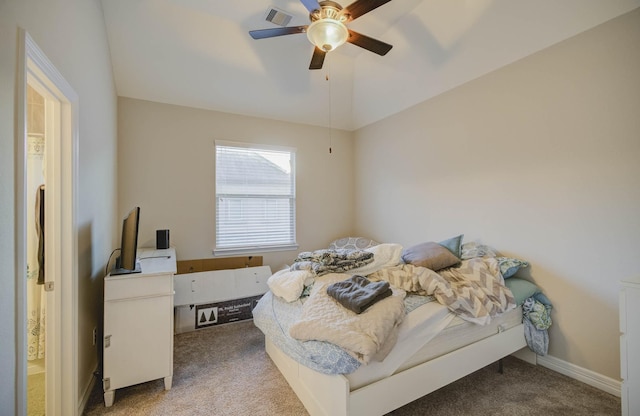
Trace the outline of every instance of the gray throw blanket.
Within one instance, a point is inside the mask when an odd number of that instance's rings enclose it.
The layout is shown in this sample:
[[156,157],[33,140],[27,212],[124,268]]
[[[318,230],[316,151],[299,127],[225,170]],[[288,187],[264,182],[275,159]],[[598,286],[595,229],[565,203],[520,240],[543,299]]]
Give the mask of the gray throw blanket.
[[352,269],[359,268],[374,261],[374,254],[368,251],[360,250],[332,249],[324,249],[311,252],[300,252],[290,268],[292,270],[309,270],[313,272],[318,276],[330,273],[342,273]]
[[338,301],[341,305],[357,314],[361,313],[377,302],[391,295],[392,291],[388,282],[384,281],[372,282],[363,276],[355,275],[347,279],[327,286],[327,294]]

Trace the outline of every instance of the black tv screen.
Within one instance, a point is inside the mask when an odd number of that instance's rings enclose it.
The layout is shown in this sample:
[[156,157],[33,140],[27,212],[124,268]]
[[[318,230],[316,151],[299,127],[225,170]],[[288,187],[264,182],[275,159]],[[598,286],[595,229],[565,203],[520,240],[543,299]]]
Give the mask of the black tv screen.
[[116,267],[111,274],[113,275],[133,273],[140,273],[140,268],[137,262],[137,254],[138,232],[140,211],[140,207],[134,207],[127,215],[123,221],[121,239],[120,255],[116,263]]

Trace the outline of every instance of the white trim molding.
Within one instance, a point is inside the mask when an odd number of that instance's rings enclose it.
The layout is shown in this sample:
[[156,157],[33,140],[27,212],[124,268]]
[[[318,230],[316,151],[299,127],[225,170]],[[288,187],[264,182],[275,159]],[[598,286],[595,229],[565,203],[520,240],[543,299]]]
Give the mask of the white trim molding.
[[621,381],[616,380],[587,369],[586,369],[549,355],[537,357],[537,364],[577,380],[618,397],[621,397]]
[[27,146],[26,121],[26,92],[28,83],[45,97],[45,129],[49,132],[52,145],[44,156],[47,161],[46,180],[48,201],[45,207],[48,227],[46,248],[47,268],[47,283],[55,284],[53,290],[47,292],[47,350],[45,391],[46,401],[46,413],[53,415],[76,415],[78,400],[78,292],[78,257],[76,213],[77,207],[79,120],[79,96],[38,46],[25,29],[18,28],[18,49],[16,107],[15,151],[16,169],[16,295],[20,306],[17,312],[16,328],[17,338],[23,347],[17,350],[18,367],[16,377],[17,415],[26,414],[26,324],[26,294],[24,273],[26,269],[26,196],[25,189]]

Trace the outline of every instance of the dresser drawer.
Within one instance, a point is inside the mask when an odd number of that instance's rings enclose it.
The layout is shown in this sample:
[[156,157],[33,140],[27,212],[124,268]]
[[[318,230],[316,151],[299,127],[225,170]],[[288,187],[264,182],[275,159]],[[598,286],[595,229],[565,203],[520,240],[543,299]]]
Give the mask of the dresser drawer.
[[154,296],[173,295],[173,274],[167,274],[147,275],[143,274],[135,277],[131,275],[105,278],[104,296],[104,300],[109,301]]
[[622,381],[621,392],[622,416],[635,416],[640,415],[640,376],[640,341],[640,276],[622,281],[622,285],[620,295],[620,358],[621,362],[620,373]]

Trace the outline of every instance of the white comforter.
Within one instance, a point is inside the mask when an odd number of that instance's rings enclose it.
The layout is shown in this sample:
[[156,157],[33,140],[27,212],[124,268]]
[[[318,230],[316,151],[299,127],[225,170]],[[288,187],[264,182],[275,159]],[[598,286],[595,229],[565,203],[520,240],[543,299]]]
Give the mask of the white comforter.
[[394,288],[392,295],[378,302],[359,315],[341,305],[334,299],[327,294],[326,288],[330,283],[347,279],[351,276],[347,274],[330,274],[317,279],[309,299],[304,303],[302,315],[298,321],[291,327],[289,332],[292,337],[302,341],[313,340],[330,342],[341,347],[360,362],[366,364],[373,359],[380,361],[386,356],[396,342],[397,328],[405,316],[405,312],[403,300],[406,294],[403,290]]

